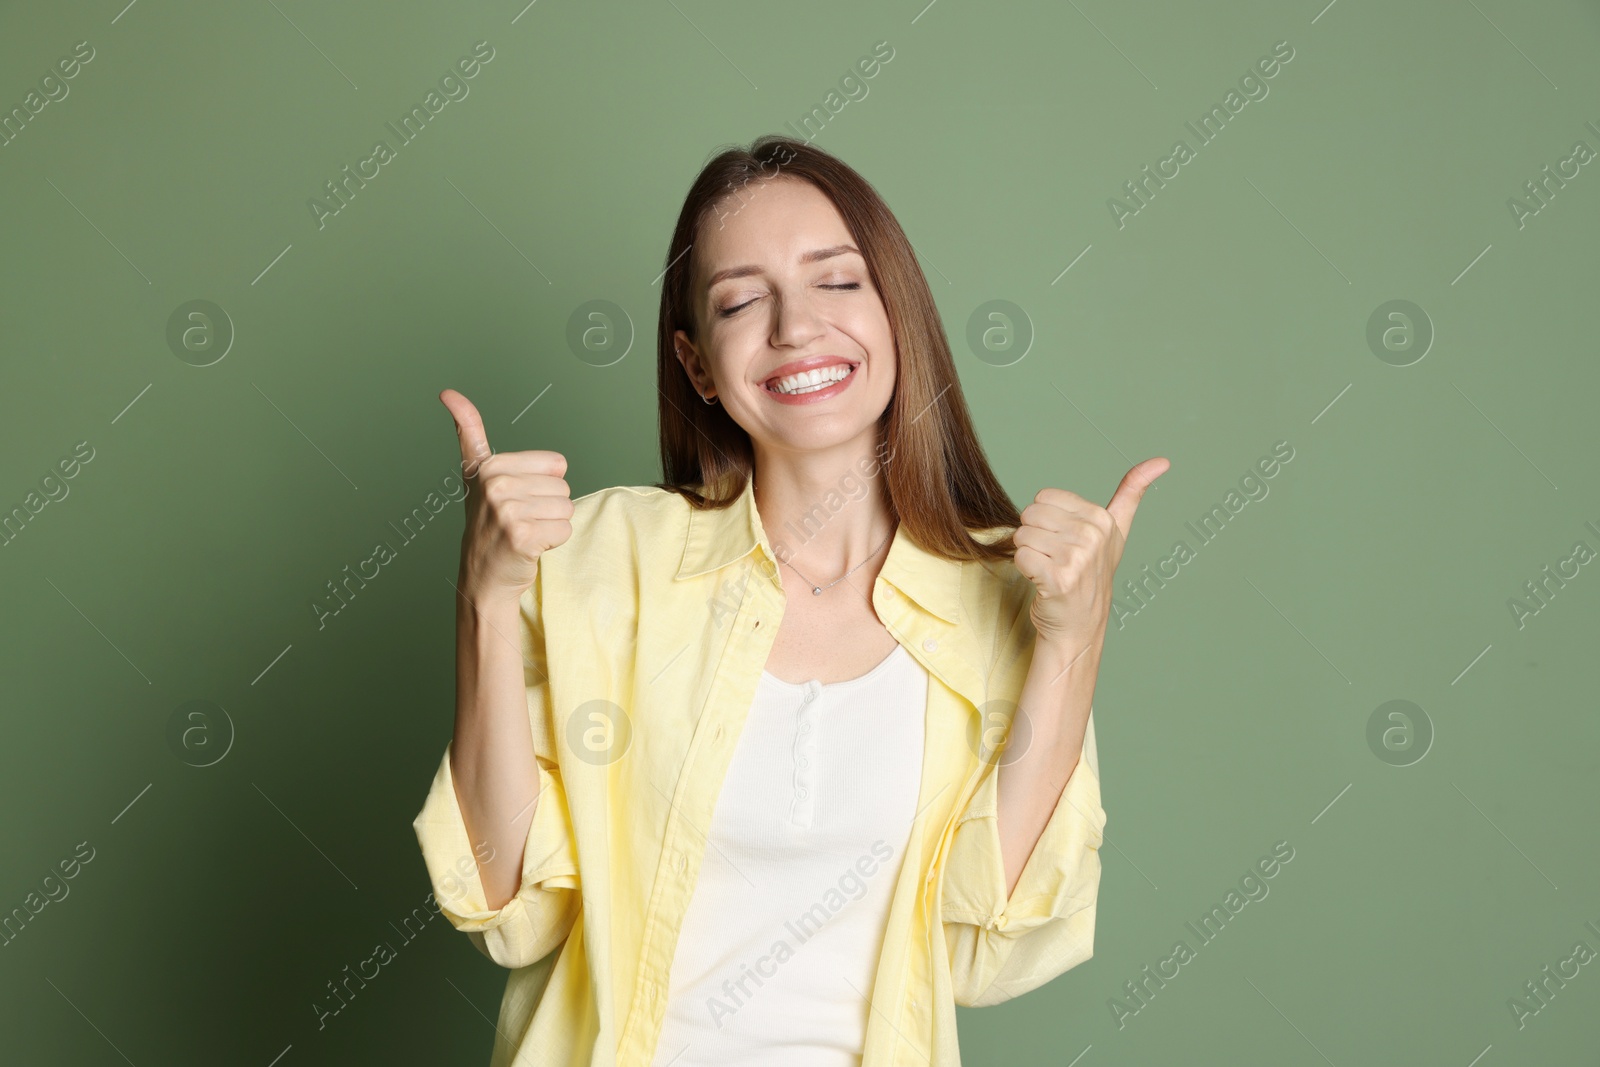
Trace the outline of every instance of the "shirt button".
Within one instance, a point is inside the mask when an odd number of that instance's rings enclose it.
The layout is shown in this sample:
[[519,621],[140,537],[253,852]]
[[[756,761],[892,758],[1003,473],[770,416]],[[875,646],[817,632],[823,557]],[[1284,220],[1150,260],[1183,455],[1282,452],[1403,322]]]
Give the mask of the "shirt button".
[[802,787],[796,790],[796,795],[801,799],[805,799],[807,796],[807,790]]
[[932,652],[937,649],[937,641],[931,637],[923,641],[923,647],[925,651]]
[[809,732],[811,728],[811,724],[808,722],[803,722],[800,727],[800,732],[803,733]]
[[803,768],[808,766],[808,760],[803,756],[798,759],[798,765]]

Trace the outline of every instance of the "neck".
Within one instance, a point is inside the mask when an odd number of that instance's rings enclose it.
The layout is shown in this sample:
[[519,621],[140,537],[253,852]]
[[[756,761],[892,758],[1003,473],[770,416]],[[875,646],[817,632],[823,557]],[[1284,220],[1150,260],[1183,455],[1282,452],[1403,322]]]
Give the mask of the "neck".
[[817,586],[825,586],[858,567],[847,581],[858,588],[870,588],[887,554],[887,543],[894,530],[882,468],[870,450],[841,462],[837,457],[771,458],[765,463],[758,456],[755,468],[755,503],[773,552],[790,573],[801,575]]

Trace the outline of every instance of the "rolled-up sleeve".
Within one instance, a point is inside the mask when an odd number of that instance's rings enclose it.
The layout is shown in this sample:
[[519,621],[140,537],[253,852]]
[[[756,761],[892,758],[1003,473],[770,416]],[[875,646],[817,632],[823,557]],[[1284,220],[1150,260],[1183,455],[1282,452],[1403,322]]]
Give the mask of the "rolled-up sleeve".
[[575,835],[559,767],[553,758],[554,743],[547,668],[538,603],[541,582],[525,595],[522,632],[528,702],[539,782],[539,793],[524,848],[519,889],[500,909],[488,908],[475,853],[457,797],[450,764],[451,746],[447,745],[422,808],[413,824],[439,909],[455,929],[466,933],[483,953],[502,967],[517,968],[535,963],[559,947],[568,936],[579,913],[581,897]]
[[943,863],[941,913],[956,1003],[966,1007],[993,1006],[1034,989],[1093,956],[1095,916],[1101,869],[1099,853],[1106,817],[1102,804],[1092,711],[1078,762],[1008,899],[997,817],[998,763],[986,767],[974,796],[960,816]]

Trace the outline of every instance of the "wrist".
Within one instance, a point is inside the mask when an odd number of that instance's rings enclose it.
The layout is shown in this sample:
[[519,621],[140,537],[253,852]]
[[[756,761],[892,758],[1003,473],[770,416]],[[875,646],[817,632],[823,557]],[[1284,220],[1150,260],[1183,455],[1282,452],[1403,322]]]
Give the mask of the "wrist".
[[1104,631],[1091,634],[1037,635],[1034,650],[1034,657],[1057,672],[1066,670],[1098,665],[1104,642]]
[[509,611],[517,611],[522,597],[531,585],[514,588],[482,578],[463,563],[459,570],[456,583],[458,611],[472,610],[493,615],[502,615]]

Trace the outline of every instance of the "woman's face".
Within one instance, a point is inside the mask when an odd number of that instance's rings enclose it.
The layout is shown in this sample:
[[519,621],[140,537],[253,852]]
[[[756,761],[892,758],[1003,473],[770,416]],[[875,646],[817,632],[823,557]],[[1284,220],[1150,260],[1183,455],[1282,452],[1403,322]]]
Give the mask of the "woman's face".
[[[679,359],[702,396],[715,396],[761,450],[806,451],[839,446],[862,437],[868,449],[875,446],[876,423],[889,404],[896,378],[896,350],[886,310],[842,217],[827,196],[808,182],[789,177],[754,181],[726,199],[705,219],[692,254],[695,263],[692,296],[698,343],[680,329],[675,336]],[[800,371],[822,372],[820,389],[788,377]]]

